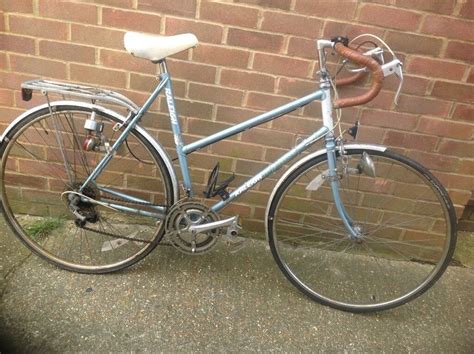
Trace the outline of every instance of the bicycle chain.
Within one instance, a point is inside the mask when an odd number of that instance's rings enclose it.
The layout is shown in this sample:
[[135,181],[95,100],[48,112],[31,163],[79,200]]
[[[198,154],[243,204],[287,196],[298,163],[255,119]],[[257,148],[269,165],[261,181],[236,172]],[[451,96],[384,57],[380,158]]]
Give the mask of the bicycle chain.
[[115,234],[104,231],[100,231],[95,229],[84,226],[80,228],[82,229],[104,235],[115,238],[124,239],[130,241],[146,243],[147,243],[149,244],[153,242],[151,241],[123,236],[115,235]]
[[[126,236],[116,235],[112,233],[107,232],[98,230],[84,226],[83,225],[82,229],[96,233],[115,238],[124,239],[130,241],[148,243],[152,243],[152,241],[128,237]],[[160,204],[151,204],[144,202],[132,201],[128,201],[118,198],[111,197],[107,197],[108,200],[117,201],[127,204],[145,205],[150,206],[164,206]]]
[[159,206],[167,208],[167,206],[160,204],[151,204],[146,202],[130,201],[124,200],[120,198],[110,197],[105,198],[108,200],[117,201],[121,202],[125,204],[132,204],[150,206]]

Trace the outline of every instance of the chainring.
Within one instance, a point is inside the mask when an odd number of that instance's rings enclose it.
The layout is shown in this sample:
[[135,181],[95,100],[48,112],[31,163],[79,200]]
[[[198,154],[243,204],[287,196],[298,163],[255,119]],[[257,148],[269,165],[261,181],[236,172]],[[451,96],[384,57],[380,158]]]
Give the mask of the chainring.
[[183,253],[190,255],[196,255],[205,253],[211,250],[216,244],[221,229],[216,229],[200,233],[193,233],[188,230],[189,226],[194,225],[199,225],[219,220],[219,216],[204,204],[192,199],[187,199],[174,204],[168,213],[165,222],[166,237],[173,246]]

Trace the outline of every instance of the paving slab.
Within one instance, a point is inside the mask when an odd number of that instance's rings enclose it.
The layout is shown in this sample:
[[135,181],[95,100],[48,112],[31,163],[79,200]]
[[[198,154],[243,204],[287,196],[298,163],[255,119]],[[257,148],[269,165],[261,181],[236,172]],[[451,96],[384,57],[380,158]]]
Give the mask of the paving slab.
[[84,275],[61,270],[28,253],[9,231],[0,226],[0,244],[3,287],[0,302],[0,352],[6,352],[141,351],[187,352],[191,351],[212,352],[268,351],[381,352],[446,352],[469,353],[474,349],[474,270],[466,267],[449,267],[446,273],[436,285],[420,298],[399,308],[374,314],[351,314],[332,309],[313,302],[296,290],[283,276],[276,265],[264,241],[253,240],[239,253],[231,254],[223,244],[207,255],[194,257],[181,254],[169,246],[160,246],[141,263],[124,271],[105,275]]

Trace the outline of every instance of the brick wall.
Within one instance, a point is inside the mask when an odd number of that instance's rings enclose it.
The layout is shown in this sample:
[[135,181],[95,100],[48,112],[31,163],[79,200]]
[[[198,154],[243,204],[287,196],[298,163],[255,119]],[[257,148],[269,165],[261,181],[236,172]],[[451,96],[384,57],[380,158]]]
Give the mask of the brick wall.
[[[342,34],[352,36],[367,32],[381,36],[397,51],[405,64],[405,84],[399,106],[392,104],[397,81],[389,78],[380,95],[368,105],[345,110],[343,121],[351,124],[358,118],[363,125],[358,140],[389,145],[420,161],[432,170],[447,187],[460,215],[471,196],[474,184],[474,70],[472,66],[474,50],[474,2],[461,0],[376,0],[372,1],[274,0],[240,0],[228,1],[184,0],[92,0],[76,1],[54,0],[3,0],[0,18],[0,125],[1,129],[32,104],[21,101],[19,86],[22,81],[40,76],[107,86],[124,93],[140,104],[155,84],[154,77],[157,68],[149,62],[131,57],[122,48],[123,34],[127,29],[167,35],[185,32],[194,32],[201,42],[197,49],[170,57],[169,66],[175,80],[175,92],[187,143],[314,90],[317,65],[314,39]],[[196,189],[200,193],[214,164],[219,161],[224,172],[236,171],[236,183],[242,182],[294,145],[298,138],[309,133],[320,124],[319,104],[315,103],[290,115],[212,146],[189,157]],[[227,212],[241,214],[247,228],[260,230],[269,192],[276,181],[271,178],[240,199]],[[173,145],[166,116],[165,102],[162,97],[144,123],[167,149]],[[342,93],[359,92],[361,88],[352,88]]]

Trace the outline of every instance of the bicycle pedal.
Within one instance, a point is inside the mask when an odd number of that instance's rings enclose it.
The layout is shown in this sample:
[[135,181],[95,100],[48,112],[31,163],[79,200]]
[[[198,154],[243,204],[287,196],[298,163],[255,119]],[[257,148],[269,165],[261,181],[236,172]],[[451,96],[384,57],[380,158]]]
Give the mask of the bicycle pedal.
[[243,238],[242,237],[238,238],[235,236],[230,236],[225,235],[224,238],[225,243],[228,248],[230,253],[236,253],[244,248],[247,244],[247,240]]

